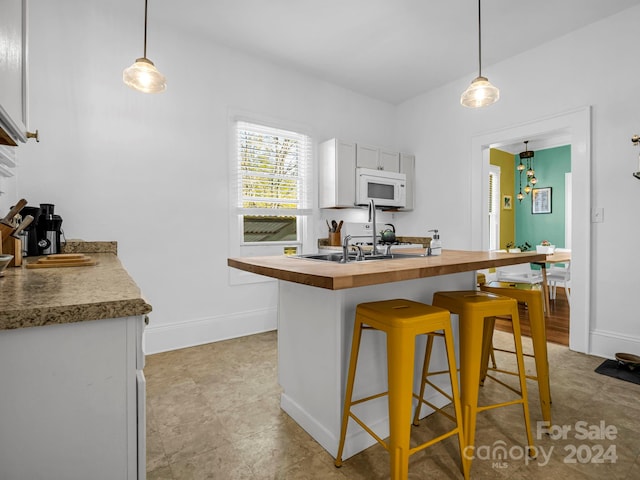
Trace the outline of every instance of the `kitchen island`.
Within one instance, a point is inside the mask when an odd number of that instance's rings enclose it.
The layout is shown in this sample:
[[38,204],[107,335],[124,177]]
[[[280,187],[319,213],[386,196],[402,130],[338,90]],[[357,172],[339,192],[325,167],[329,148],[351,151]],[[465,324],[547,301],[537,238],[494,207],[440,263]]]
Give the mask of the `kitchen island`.
[[[282,388],[281,407],[335,458],[337,452],[355,310],[358,303],[396,298],[405,298],[430,304],[434,291],[476,289],[475,270],[528,262],[544,262],[546,255],[533,252],[519,253],[443,250],[442,255],[404,258],[389,260],[353,262],[343,264],[282,256],[228,258],[228,266],[279,279],[278,308],[278,368],[279,382]],[[386,345],[383,333],[369,332],[363,339],[360,350],[357,376],[354,389],[354,399],[386,390]],[[359,415],[382,439],[389,435],[386,397],[361,405]],[[348,458],[376,442],[360,428],[349,428],[343,458]],[[433,368],[437,370],[446,368],[443,346],[438,344],[434,349]],[[417,339],[415,372],[420,372],[425,339]],[[441,388],[451,390],[444,378]],[[415,375],[416,391],[419,384],[419,375]],[[427,398],[437,404],[442,402],[433,397]],[[423,407],[422,416],[431,413]],[[404,249],[403,253],[421,253]]]
[[[104,250],[94,245],[87,250],[98,265],[31,269],[25,266],[5,269],[0,284],[0,477],[16,480],[40,478],[91,479],[145,479],[145,385],[142,370],[144,363],[142,337],[146,316],[152,309],[115,254],[111,244]],[[28,257],[28,263],[40,257]]]

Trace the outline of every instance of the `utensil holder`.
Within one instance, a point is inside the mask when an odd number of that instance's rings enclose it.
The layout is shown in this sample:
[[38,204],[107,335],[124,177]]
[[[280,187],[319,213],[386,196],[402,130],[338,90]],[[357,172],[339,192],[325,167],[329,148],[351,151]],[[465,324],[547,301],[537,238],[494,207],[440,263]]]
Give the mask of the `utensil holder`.
[[335,232],[329,232],[328,235],[329,245],[332,246],[340,246],[341,244],[341,233],[342,232],[339,231]]

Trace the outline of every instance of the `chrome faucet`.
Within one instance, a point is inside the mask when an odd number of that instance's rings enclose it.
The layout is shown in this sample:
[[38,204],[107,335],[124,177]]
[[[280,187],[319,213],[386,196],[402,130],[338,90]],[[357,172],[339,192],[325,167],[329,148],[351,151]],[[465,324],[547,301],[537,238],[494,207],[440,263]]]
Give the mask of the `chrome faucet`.
[[372,223],[372,250],[371,255],[378,255],[377,245],[376,220],[375,203],[373,199],[371,199],[369,205],[369,217],[368,221]]
[[343,240],[342,249],[342,258],[339,263],[347,263],[348,261],[349,245],[349,240],[352,238],[351,235],[346,235]]

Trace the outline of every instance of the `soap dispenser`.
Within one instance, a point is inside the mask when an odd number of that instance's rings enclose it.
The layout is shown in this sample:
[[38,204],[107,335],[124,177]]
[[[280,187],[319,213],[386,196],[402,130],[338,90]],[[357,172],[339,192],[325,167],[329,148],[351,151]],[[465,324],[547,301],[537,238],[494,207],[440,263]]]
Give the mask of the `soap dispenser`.
[[442,251],[442,245],[439,234],[437,229],[429,230],[429,232],[434,232],[428,251],[428,255],[436,256],[437,255],[441,255]]

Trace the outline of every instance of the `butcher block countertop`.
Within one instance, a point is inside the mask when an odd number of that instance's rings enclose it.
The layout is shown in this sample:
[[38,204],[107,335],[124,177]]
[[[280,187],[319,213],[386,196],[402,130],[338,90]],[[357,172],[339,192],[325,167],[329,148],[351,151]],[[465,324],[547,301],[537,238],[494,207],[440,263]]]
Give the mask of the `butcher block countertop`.
[[[228,265],[241,270],[282,280],[333,290],[367,286],[477,270],[529,262],[544,262],[547,255],[534,252],[510,253],[479,251],[443,250],[442,255],[385,260],[353,262],[344,264],[297,258],[293,256],[272,256],[229,258]],[[423,253],[423,249],[417,250],[403,249],[401,253]]]
[[[144,299],[139,288],[122,265],[118,257],[113,253],[91,253],[86,254],[99,263],[92,266],[46,268],[28,269],[24,263],[21,267],[8,267],[0,279],[0,330],[11,329],[140,315],[148,313],[153,309]],[[27,257],[26,262],[36,261],[39,257]]]

